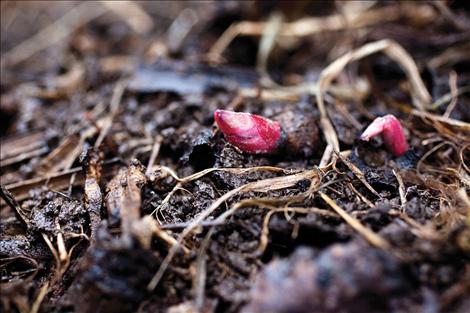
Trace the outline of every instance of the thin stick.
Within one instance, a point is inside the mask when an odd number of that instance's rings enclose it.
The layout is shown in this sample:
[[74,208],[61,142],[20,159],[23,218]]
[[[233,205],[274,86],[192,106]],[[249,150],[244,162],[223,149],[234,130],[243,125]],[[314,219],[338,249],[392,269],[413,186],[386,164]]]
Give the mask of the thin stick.
[[194,299],[195,306],[198,312],[202,312],[204,303],[204,296],[206,285],[206,279],[207,273],[206,268],[207,260],[206,262],[207,256],[207,250],[212,236],[215,228],[211,228],[206,235],[199,250],[198,256],[196,262],[196,268],[197,266],[196,275],[193,282],[194,294],[195,301]]
[[412,229],[411,230],[414,234],[422,238],[424,238],[428,240],[435,240],[439,238],[439,236],[437,232],[433,229],[420,224],[410,217],[404,212],[402,212],[394,210],[390,210],[388,214],[392,216],[395,216],[399,218],[409,225]]
[[406,192],[404,183],[402,178],[398,171],[394,169],[393,172],[399,184],[399,193],[401,205],[402,210],[403,209],[407,201],[406,196]]
[[446,104],[448,102],[453,101],[454,98],[466,93],[470,93],[470,85],[465,85],[467,86],[461,86],[461,87],[457,89],[457,93],[455,94],[452,92],[447,93],[442,96],[435,101],[435,102],[431,104],[431,110],[435,110],[436,109],[442,105]]
[[[282,23],[279,33],[280,36],[291,37],[300,37],[311,36],[319,33],[347,29],[361,28],[387,21],[393,21],[405,16],[412,19],[420,19],[428,22],[432,21],[436,14],[430,6],[426,5],[414,6],[401,6],[391,6],[374,9],[347,15],[341,14],[336,14],[325,17],[309,17],[300,19],[293,22]],[[231,25],[210,49],[209,56],[215,60],[220,60],[222,53],[236,37],[240,35],[251,36],[262,36],[266,26],[267,22],[260,22],[242,21]]]
[[179,178],[171,169],[164,167],[158,167],[165,171],[178,181],[178,182],[163,200],[161,204],[156,208],[152,211],[151,215],[160,211],[169,201],[176,191],[181,189],[184,184],[189,182],[200,178],[212,172],[219,171],[227,172],[237,174],[243,174],[247,172],[256,171],[261,171],[263,170],[275,172],[286,172],[286,170],[281,168],[274,167],[268,166],[258,166],[260,167],[242,168],[210,168],[193,174],[183,178]]
[[27,214],[23,211],[21,207],[9,190],[2,185],[0,185],[0,196],[5,202],[13,211],[15,214],[17,218],[23,225],[28,226],[28,218]]
[[60,273],[61,269],[61,263],[60,259],[59,254],[48,237],[45,233],[41,233],[42,236],[47,245],[54,257],[56,264],[57,267],[56,270],[57,273]]
[[113,91],[112,97],[110,103],[110,114],[106,118],[104,124],[101,129],[98,137],[95,143],[94,148],[98,148],[106,137],[111,128],[114,119],[117,114],[118,110],[126,85],[125,81],[122,80],[117,82]]
[[152,19],[138,3],[133,1],[123,0],[117,1],[101,0],[100,2],[106,7],[113,12],[119,16],[136,32],[140,34],[144,34],[148,32],[153,28],[154,24]]
[[304,214],[313,213],[334,218],[338,218],[338,215],[330,211],[314,207],[310,208],[305,208],[285,207],[283,208],[275,208],[268,212],[265,217],[263,222],[263,226],[261,234],[260,241],[257,251],[261,254],[265,251],[268,243],[269,227],[269,223],[270,219],[274,214],[282,212],[291,212]]
[[458,90],[457,81],[457,73],[453,70],[452,70],[449,75],[449,85],[451,93],[451,99],[452,99],[445,112],[443,115],[444,117],[448,118],[455,107],[457,103],[458,99],[458,94],[459,94]]
[[147,286],[147,289],[150,291],[154,290],[164,273],[168,267],[173,257],[179,248],[179,245],[185,237],[191,233],[201,222],[213,212],[223,203],[239,192],[248,185],[243,185],[228,192],[214,202],[213,202],[211,206],[196,217],[187,228],[185,228],[176,241],[179,243],[171,247],[167,255],[161,264],[158,270]]
[[348,182],[347,184],[350,189],[365,203],[371,208],[375,208],[375,205],[362,194],[355,188],[351,182]]
[[[183,222],[179,223],[163,224],[159,225],[159,228],[163,230],[172,230],[183,229],[189,226],[191,222]],[[225,225],[227,224],[222,221],[204,221],[198,226],[203,227],[209,227]]]
[[99,4],[86,1],[76,6],[53,23],[44,28],[33,36],[27,39],[4,54],[0,62],[2,67],[7,65],[12,66],[28,59],[38,52],[43,50],[69,37],[74,30],[84,25],[108,11],[106,8]]
[[277,190],[287,188],[292,186],[304,179],[311,179],[316,178],[318,174],[316,170],[310,170],[282,177],[278,177],[266,179],[245,184],[226,193],[213,202],[207,209],[202,212],[193,220],[189,226],[184,229],[177,239],[178,244],[171,247],[167,255],[161,264],[158,270],[147,286],[148,291],[152,291],[156,287],[170,263],[179,248],[179,244],[197,227],[221,205],[235,195],[241,192],[255,191],[262,192],[266,192],[272,190]]
[[335,201],[325,194],[319,191],[321,197],[328,205],[332,207],[334,211],[340,215],[347,223],[367,240],[371,244],[376,247],[387,251],[390,247],[389,243],[384,239],[369,229],[364,226],[361,222],[350,215],[343,209],[337,205]]
[[161,136],[157,136],[154,141],[154,144],[152,150],[147,167],[145,175],[148,176],[151,174],[154,163],[159,153],[163,139]]
[[452,126],[460,128],[465,131],[470,131],[470,123],[469,123],[454,119],[426,112],[413,109],[410,113],[416,116],[418,116],[424,119],[429,119],[435,121],[441,122]]
[[337,157],[339,157],[341,160],[353,173],[364,185],[366,188],[379,198],[381,198],[380,194],[369,184],[365,178],[364,174],[361,171],[361,170],[346,158],[345,158],[338,153],[336,153]]
[[283,21],[283,16],[278,12],[274,12],[270,17],[263,32],[263,35],[260,42],[257,57],[256,69],[260,73],[263,85],[277,85],[270,77],[268,71],[268,61],[270,53],[274,47]]
[[44,298],[46,295],[49,289],[49,282],[46,282],[40,289],[40,290],[32,306],[31,307],[30,313],[37,313],[39,310]]

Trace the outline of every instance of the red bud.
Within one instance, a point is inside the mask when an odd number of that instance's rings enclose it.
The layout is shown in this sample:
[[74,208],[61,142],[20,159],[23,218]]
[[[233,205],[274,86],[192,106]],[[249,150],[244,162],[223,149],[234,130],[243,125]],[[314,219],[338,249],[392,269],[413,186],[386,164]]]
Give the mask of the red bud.
[[217,125],[224,135],[225,139],[230,143],[245,152],[253,154],[268,154],[275,153],[281,142],[281,135],[282,131],[279,123],[263,117],[249,113],[237,112],[222,110],[216,110],[214,113],[214,118]]
[[381,135],[385,145],[390,152],[395,156],[399,156],[403,154],[408,150],[408,146],[404,132],[402,127],[398,119],[394,116],[389,114],[385,116],[376,118],[366,129],[363,133],[360,138],[365,141],[369,141],[369,139],[377,136]]

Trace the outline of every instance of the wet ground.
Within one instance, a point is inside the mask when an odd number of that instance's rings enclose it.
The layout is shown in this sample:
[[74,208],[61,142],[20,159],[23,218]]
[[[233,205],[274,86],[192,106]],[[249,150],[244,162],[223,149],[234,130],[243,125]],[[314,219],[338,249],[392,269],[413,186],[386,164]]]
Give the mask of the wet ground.
[[[0,267],[2,312],[466,312],[470,306],[470,117],[468,44],[470,37],[470,13],[462,2],[440,3],[291,3],[277,2],[171,3],[123,2],[116,6],[95,2],[23,2],[1,3],[1,180]],[[218,109],[251,112],[280,122],[293,144],[270,155],[250,155],[229,144],[214,124],[213,112]],[[406,154],[394,158],[378,138],[365,143],[357,138],[375,117],[393,113],[402,123],[410,148]],[[368,44],[372,50],[381,39],[390,39],[385,48],[348,61],[331,77],[331,85],[320,91],[328,65]],[[224,31],[238,22],[240,34],[223,46]],[[396,52],[403,47],[405,56]]]

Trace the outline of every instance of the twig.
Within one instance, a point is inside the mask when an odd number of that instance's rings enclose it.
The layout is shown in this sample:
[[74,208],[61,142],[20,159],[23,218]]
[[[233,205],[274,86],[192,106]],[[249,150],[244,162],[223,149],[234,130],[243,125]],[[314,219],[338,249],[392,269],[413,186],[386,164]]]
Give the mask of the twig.
[[44,240],[54,257],[54,259],[56,263],[56,277],[58,277],[58,275],[61,271],[61,261],[59,255],[59,254],[49,238],[46,233],[41,233],[42,236]]
[[434,229],[422,225],[417,222],[404,212],[400,212],[395,210],[390,210],[388,214],[392,216],[396,216],[398,217],[412,227],[412,233],[422,238],[424,238],[428,240],[435,240],[439,238],[438,234],[436,233]]
[[263,32],[258,51],[256,69],[260,73],[263,85],[277,85],[270,77],[268,71],[268,61],[269,55],[272,50],[275,46],[276,40],[279,34],[283,20],[283,16],[278,12],[274,12],[270,17]]
[[96,234],[101,218],[101,212],[103,200],[103,193],[101,189],[100,184],[102,173],[102,166],[104,154],[100,151],[93,148],[88,151],[85,172],[84,193],[83,198],[85,207],[88,212],[90,220],[90,225],[91,237],[93,241],[96,239]]
[[463,86],[457,89],[457,94],[455,95],[451,92],[445,94],[439,98],[431,105],[431,109],[434,110],[441,106],[442,105],[447,104],[445,103],[452,101],[457,95],[457,97],[463,94],[470,92],[470,86],[468,85],[464,86]]
[[132,224],[140,219],[140,212],[142,200],[141,190],[142,186],[146,183],[147,179],[143,171],[143,166],[139,163],[135,162],[130,164],[127,168],[122,168],[112,179],[107,185],[106,190],[105,202],[108,213],[108,219],[110,224],[120,222],[123,235],[128,235],[132,234],[133,228]]
[[[178,244],[179,244],[197,227],[221,205],[235,195],[242,192],[254,191],[261,192],[265,192],[287,188],[292,186],[304,179],[312,179],[318,176],[316,169],[282,177],[271,178],[253,182],[246,184],[231,190],[220,197],[211,204],[207,209],[202,212],[193,220],[189,226],[184,229],[177,239]],[[167,255],[161,264],[158,270],[149,283],[147,287],[148,290],[152,290],[156,287],[170,263],[178,249],[178,245],[176,245],[169,250]],[[203,171],[194,175],[201,175]],[[245,169],[238,169],[239,171]],[[230,210],[226,212],[233,212]],[[265,167],[272,169],[271,167]]]
[[37,149],[46,148],[47,153],[46,137],[45,131],[39,131],[37,132],[32,132],[26,135],[12,137],[12,138],[1,139],[0,159],[1,163],[0,166],[4,166],[5,160],[10,159],[14,157],[21,157],[22,154],[37,150]]
[[259,254],[262,254],[265,250],[267,246],[268,242],[269,228],[269,223],[270,219],[274,214],[282,212],[290,212],[299,213],[303,214],[314,213],[325,216],[336,218],[338,218],[338,215],[330,211],[321,209],[315,207],[311,208],[303,208],[287,207],[282,208],[275,208],[268,212],[265,217],[263,222],[263,226],[260,239],[260,242],[257,250]]
[[470,45],[468,42],[456,47],[452,47],[445,50],[440,54],[433,58],[427,62],[428,66],[432,68],[438,68],[445,65],[455,65],[456,63],[470,59],[470,56],[468,52]]
[[157,136],[154,141],[154,146],[153,144],[152,150],[148,163],[146,171],[146,173],[145,173],[147,177],[151,174],[154,163],[159,153],[163,139],[161,136]]
[[343,209],[337,205],[335,201],[325,194],[319,191],[321,197],[328,205],[332,207],[334,211],[340,215],[347,223],[367,240],[371,244],[376,247],[387,251],[390,247],[389,243],[384,239],[360,223],[361,222],[350,215]]
[[101,0],[100,2],[106,7],[114,13],[121,17],[135,32],[140,34],[144,34],[148,32],[153,28],[154,24],[152,19],[141,7],[138,3],[133,1],[123,0],[117,1]]
[[38,294],[35,299],[33,304],[31,307],[30,313],[38,313],[43,300],[47,293],[49,289],[49,282],[46,282],[40,289]]
[[211,237],[213,234],[215,229],[213,226],[208,232],[202,243],[198,253],[198,256],[196,262],[196,274],[195,278],[193,282],[194,295],[195,301],[194,299],[195,306],[198,312],[202,312],[204,304],[204,297],[206,282],[206,278],[207,274],[206,267],[207,251]]
[[379,198],[381,198],[380,194],[367,182],[364,175],[357,166],[356,166],[346,158],[342,156],[338,153],[336,153],[337,157],[341,159],[341,160],[353,173],[364,185],[364,186],[376,196]]
[[78,156],[81,152],[85,139],[78,134],[74,133],[65,137],[60,144],[45,157],[41,161],[38,170],[39,173],[44,173],[57,172],[61,170],[67,170],[71,167]]
[[365,203],[371,208],[375,208],[375,205],[362,194],[357,190],[351,182],[348,182],[347,184],[350,189]]
[[449,85],[451,93],[451,101],[446,110],[443,116],[448,118],[455,107],[457,103],[458,99],[458,95],[459,93],[457,83],[457,74],[453,69],[449,74]]
[[[323,32],[336,31],[346,29],[360,28],[388,21],[393,21],[404,16],[409,18],[427,21],[432,21],[435,15],[434,11],[429,5],[409,6],[391,6],[379,8],[347,15],[341,14],[336,14],[325,17],[309,17],[297,20],[290,23],[283,23],[280,28],[279,35],[287,37],[300,37],[309,36]],[[251,36],[261,36],[265,30],[267,22],[256,22],[242,21],[231,25],[210,49],[209,54],[210,58],[216,60],[220,60],[222,53],[236,37],[240,35]]]
[[[470,146],[470,142],[462,147],[461,148],[459,152],[459,158],[463,167],[467,172],[468,173],[470,173],[470,166],[467,165],[465,161],[464,155],[466,150],[469,150]],[[469,186],[470,188],[470,185]]]
[[394,169],[395,170],[392,170],[399,184],[399,193],[401,205],[402,210],[406,204],[407,201],[406,196],[405,186],[402,178],[398,171]]
[[[84,180],[84,176],[82,172],[83,171],[81,167],[77,167],[69,170],[51,174],[47,176],[38,177],[10,184],[5,186],[17,200],[17,202],[28,198],[29,196],[28,192],[32,189],[41,187],[47,184],[50,189],[59,190],[65,189],[69,186],[71,175],[76,175],[77,179],[73,182],[74,186],[83,184]],[[120,160],[116,158],[103,163],[104,171],[103,176],[108,177],[114,173],[116,167]]]
[[426,159],[432,154],[444,146],[447,145],[453,146],[451,142],[445,141],[444,141],[435,146],[424,154],[417,163],[416,169],[417,169],[418,174],[422,175],[421,170],[422,166],[425,159]]
[[154,209],[150,215],[156,214],[161,211],[171,198],[177,190],[181,190],[183,185],[187,183],[200,178],[212,172],[219,171],[227,172],[237,174],[242,174],[247,172],[256,171],[261,171],[263,170],[275,172],[285,172],[285,169],[275,167],[267,166],[259,166],[261,167],[243,168],[210,168],[196,173],[183,178],[179,178],[174,171],[166,167],[158,167],[165,171],[178,181],[178,182],[162,201],[162,202],[158,207]]
[[[159,228],[165,230],[172,230],[183,229],[189,226],[191,222],[181,222],[183,223],[179,223],[163,224],[159,225]],[[204,221],[198,226],[203,227],[209,227],[225,225],[228,223],[216,221]]]
[[[6,159],[1,159],[0,168],[5,168],[11,165],[13,165],[31,159],[35,157],[38,157],[48,152],[49,152],[49,148],[46,146],[42,146],[42,147],[32,150],[28,152],[22,153],[16,156]],[[5,149],[2,145],[2,150]]]
[[223,203],[242,190],[248,185],[243,185],[228,192],[214,202],[213,202],[211,206],[200,214],[193,220],[189,226],[185,228],[178,238],[178,244],[171,247],[167,255],[161,264],[158,270],[149,283],[147,287],[149,291],[153,290],[157,285],[170,263],[173,257],[177,251],[179,247],[179,243],[188,235],[207,217],[213,212]]
[[41,30],[33,36],[27,39],[5,53],[1,60],[1,67],[8,65],[12,66],[28,59],[38,52],[47,48],[69,37],[73,31],[105,13],[107,9],[97,3],[83,2],[73,8],[56,21]]
[[424,119],[429,119],[435,121],[441,122],[452,126],[460,128],[465,131],[469,132],[470,130],[470,123],[469,123],[454,119],[438,115],[427,112],[420,111],[413,109],[410,113],[416,116],[418,116]]
[[0,185],[0,196],[13,211],[17,217],[19,221],[23,223],[23,225],[27,226],[28,224],[28,218],[24,211],[21,208],[21,207],[9,190],[7,189],[2,185]]
[[464,31],[462,32],[468,31],[468,27],[467,24],[460,20],[459,16],[453,13],[449,7],[447,6],[451,4],[449,4],[443,1],[432,1],[434,2],[430,2],[430,4],[434,5],[445,19],[460,31]]
[[109,116],[106,117],[104,124],[100,129],[100,133],[95,143],[94,148],[98,148],[106,137],[112,126],[115,116],[117,115],[122,96],[124,92],[126,85],[125,81],[122,80],[116,83],[110,103],[110,111]]
[[195,27],[199,21],[199,17],[195,10],[187,8],[182,10],[180,14],[174,19],[172,23],[168,29],[166,36],[166,41],[168,45],[170,52],[176,53],[180,51],[183,44],[188,35]]

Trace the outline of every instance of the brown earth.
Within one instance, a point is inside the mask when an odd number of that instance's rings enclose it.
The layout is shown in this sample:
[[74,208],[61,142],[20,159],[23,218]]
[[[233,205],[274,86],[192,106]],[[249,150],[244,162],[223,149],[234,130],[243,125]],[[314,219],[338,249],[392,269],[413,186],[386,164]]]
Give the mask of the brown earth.
[[[1,2],[1,180],[0,267],[2,312],[467,312],[470,305],[470,58],[470,12],[464,1],[428,2],[210,2]],[[296,144],[273,155],[249,155],[228,144],[214,125],[213,112],[217,109],[242,110],[280,121]],[[378,139],[363,143],[358,136],[375,117],[394,113],[404,126],[410,149],[403,157],[393,157]],[[240,30],[240,35],[230,39],[226,30]]]

